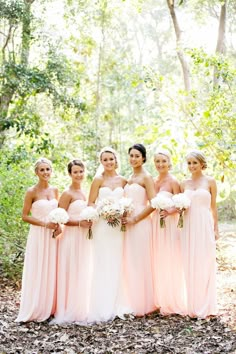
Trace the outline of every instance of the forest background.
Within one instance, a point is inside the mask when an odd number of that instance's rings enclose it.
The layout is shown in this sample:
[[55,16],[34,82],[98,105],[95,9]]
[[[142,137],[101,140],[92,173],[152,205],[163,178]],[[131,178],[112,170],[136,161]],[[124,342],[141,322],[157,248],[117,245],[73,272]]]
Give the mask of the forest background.
[[28,224],[21,222],[21,213],[24,195],[27,188],[36,182],[33,166],[36,159],[42,156],[52,159],[54,172],[50,183],[58,186],[61,192],[70,182],[65,168],[71,158],[80,158],[85,162],[87,174],[85,184],[87,190],[99,163],[97,154],[101,148],[108,145],[116,149],[120,156],[120,173],[128,177],[131,172],[126,151],[135,142],[143,143],[147,147],[148,157],[146,168],[155,176],[153,154],[157,148],[169,149],[173,158],[173,174],[181,181],[187,174],[185,156],[188,150],[194,148],[202,150],[207,155],[208,167],[207,173],[215,177],[218,187],[218,205],[220,221],[235,221],[235,210],[236,112],[235,108],[236,86],[236,1],[204,0],[96,0],[0,0],[0,197],[0,274],[18,281],[21,277],[25,245],[28,231]]

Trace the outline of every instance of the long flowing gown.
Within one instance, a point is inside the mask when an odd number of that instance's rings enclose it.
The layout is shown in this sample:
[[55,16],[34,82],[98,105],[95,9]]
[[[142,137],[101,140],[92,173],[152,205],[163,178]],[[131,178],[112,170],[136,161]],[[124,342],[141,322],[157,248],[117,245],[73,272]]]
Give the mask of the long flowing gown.
[[[92,246],[93,265],[92,274],[91,295],[90,299],[89,312],[87,320],[88,323],[99,322],[111,320],[117,315],[120,315],[120,312],[123,305],[122,301],[121,280],[123,245],[124,235],[120,230],[120,226],[112,227],[103,219],[101,217],[92,229],[93,233]],[[124,190],[121,186],[113,190],[108,187],[100,187],[97,202],[105,198],[112,198],[116,201],[123,197]]]
[[213,220],[210,208],[211,204],[211,195],[209,191],[205,189],[198,189],[196,190],[185,190],[185,194],[190,198],[191,202],[190,208],[184,213],[184,223],[181,235],[181,243],[182,255],[184,263],[184,271],[186,284],[187,308],[187,314],[192,317],[204,318],[210,315],[217,315],[216,288],[216,249],[213,224]]
[[[134,225],[129,225],[125,234],[124,251],[124,285],[126,297],[128,302],[127,306],[132,309],[132,311],[135,315],[140,316],[154,311],[156,308],[154,301],[154,292],[152,266],[152,224],[150,215]],[[134,208],[134,215],[138,214],[147,206],[148,200],[145,188],[136,183],[125,185],[125,196],[133,200]]]
[[[172,214],[165,218],[165,228],[160,228],[160,216],[159,211],[154,211],[152,216],[153,228],[153,267],[155,296],[155,305],[160,308],[160,313],[166,315],[174,313],[177,314],[185,314],[186,310],[186,305],[183,266],[181,255],[180,242],[180,232],[177,227],[179,215],[178,213]],[[161,191],[158,193],[168,198],[172,198],[173,194],[167,191]]]
[[[26,248],[23,272],[20,309],[16,322],[23,322],[35,320],[38,321],[44,321],[54,314],[56,301],[56,273],[57,251],[57,240],[52,237],[52,230],[40,226],[30,225]],[[32,216],[45,222],[48,220],[48,215],[50,211],[57,207],[58,203],[56,199],[48,200],[41,199],[34,202],[31,209]]]
[[[58,252],[57,283],[57,302],[55,315],[52,323],[75,322],[82,322],[86,320],[88,312],[89,297],[91,273],[91,241],[87,239],[88,229],[77,226],[65,226],[61,236],[59,237]],[[68,213],[71,220],[78,220],[81,212],[87,204],[84,200],[77,200],[69,204]]]

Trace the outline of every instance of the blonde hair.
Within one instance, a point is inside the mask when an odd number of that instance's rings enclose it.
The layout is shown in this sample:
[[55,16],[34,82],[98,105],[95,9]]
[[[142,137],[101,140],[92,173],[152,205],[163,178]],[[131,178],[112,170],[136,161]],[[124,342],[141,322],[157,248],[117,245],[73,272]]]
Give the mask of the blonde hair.
[[154,161],[156,157],[159,153],[160,154],[163,155],[167,157],[169,161],[169,168],[171,168],[172,167],[171,156],[170,152],[167,150],[163,149],[159,149],[155,151],[154,156]]
[[186,159],[189,159],[187,158],[192,157],[198,160],[202,166],[202,169],[206,169],[207,167],[206,157],[204,155],[201,151],[197,150],[193,150],[191,151],[186,155]]
[[43,158],[39,158],[35,163],[34,167],[35,173],[37,170],[39,165],[43,163],[45,163],[49,165],[52,170],[52,162],[46,158],[42,157]]

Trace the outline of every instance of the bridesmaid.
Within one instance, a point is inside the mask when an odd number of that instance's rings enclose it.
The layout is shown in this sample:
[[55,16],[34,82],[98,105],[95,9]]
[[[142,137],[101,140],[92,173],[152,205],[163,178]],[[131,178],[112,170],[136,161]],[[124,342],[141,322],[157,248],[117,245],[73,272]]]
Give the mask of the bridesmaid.
[[58,225],[47,221],[47,217],[51,210],[58,207],[58,189],[49,185],[52,169],[51,161],[45,158],[41,158],[35,162],[35,172],[38,177],[38,183],[27,190],[25,195],[22,216],[22,220],[30,224],[30,228],[26,248],[23,272],[20,309],[16,322],[25,322],[34,320],[39,321],[45,321],[55,312],[56,294],[56,264],[57,242],[52,236],[52,232],[57,229]]
[[[111,320],[117,315],[122,316],[126,311],[123,307],[123,301],[121,285],[122,277],[121,278],[124,234],[120,230],[120,226],[111,227],[104,219],[100,218],[93,228],[93,240],[91,240],[93,251],[93,264],[92,279],[90,303],[89,308],[88,323],[99,322]],[[116,172],[117,166],[117,156],[116,151],[109,147],[106,147],[100,151],[100,166],[95,176],[91,185],[89,197],[89,204],[94,206],[103,199],[110,198],[117,202],[124,196],[124,187],[127,183],[125,178]]]
[[218,223],[216,201],[217,189],[215,180],[211,177],[204,175],[203,170],[207,168],[205,156],[199,151],[194,150],[189,153],[186,158],[191,177],[183,181],[181,185],[181,191],[185,193],[191,200],[190,208],[184,213],[184,223],[181,235],[181,240],[182,256],[184,263],[184,270],[187,295],[187,313],[190,317],[199,318],[205,318],[210,315],[217,315],[216,288],[216,247],[215,240],[219,238]]
[[58,253],[57,286],[57,302],[55,318],[51,323],[76,322],[81,322],[86,320],[88,309],[90,278],[91,254],[90,249],[91,243],[87,240],[86,236],[88,229],[93,223],[85,220],[79,221],[79,216],[82,209],[87,206],[85,194],[80,187],[84,178],[85,167],[82,161],[75,159],[70,161],[67,167],[69,175],[71,179],[71,185],[62,194],[59,201],[59,207],[63,208],[69,213],[69,220],[64,227],[62,234],[59,238]]
[[125,187],[125,196],[133,199],[135,210],[132,215],[125,218],[124,222],[128,224],[125,236],[124,255],[124,282],[125,290],[128,301],[128,305],[133,311],[134,315],[142,316],[155,310],[156,308],[154,298],[153,276],[152,271],[152,226],[151,219],[149,215],[154,209],[148,205],[148,200],[151,200],[155,195],[154,183],[151,175],[144,169],[143,165],[146,161],[146,148],[141,144],[135,144],[128,149],[130,165],[132,166],[133,172],[128,181],[128,183]]
[[[161,211],[162,212],[157,211],[153,213],[153,266],[155,293],[155,305],[160,308],[161,314],[166,315],[174,313],[179,314],[184,314],[184,285],[183,268],[181,260],[180,247],[180,235],[177,226],[179,215],[174,207],[169,209]],[[167,198],[172,198],[173,195],[180,193],[180,185],[176,179],[169,171],[171,167],[171,157],[169,152],[165,150],[158,150],[154,155],[154,162],[158,175],[154,182],[156,193]],[[160,228],[160,217],[165,218],[165,228]]]

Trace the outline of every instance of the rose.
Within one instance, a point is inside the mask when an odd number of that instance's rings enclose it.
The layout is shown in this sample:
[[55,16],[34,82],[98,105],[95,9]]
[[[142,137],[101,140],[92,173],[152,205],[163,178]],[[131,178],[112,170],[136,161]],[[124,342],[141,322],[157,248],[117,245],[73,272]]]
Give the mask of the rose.
[[188,209],[191,203],[190,199],[183,193],[178,193],[180,194],[176,194],[172,197],[173,203],[174,201],[174,205],[178,210],[179,208],[180,213],[177,227],[182,228],[183,228],[183,215],[185,210]]
[[114,199],[110,198],[105,198],[98,202],[97,209],[98,212],[100,217],[107,221],[107,224],[113,227],[115,227],[119,225],[120,223],[120,218],[122,215],[122,210],[120,205]]
[[[156,197],[152,198],[151,201],[151,206],[156,209],[158,209],[161,211],[171,208],[174,204],[171,198],[166,197],[161,194],[157,194]],[[165,227],[165,219],[162,217],[160,217],[160,227],[163,228]]]
[[[68,222],[69,218],[69,216],[67,212],[64,208],[59,208],[59,207],[54,209],[49,213],[48,217],[49,221],[50,222],[58,224],[64,224]],[[52,236],[54,239],[55,237],[55,231],[54,229]]]

